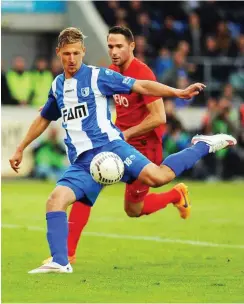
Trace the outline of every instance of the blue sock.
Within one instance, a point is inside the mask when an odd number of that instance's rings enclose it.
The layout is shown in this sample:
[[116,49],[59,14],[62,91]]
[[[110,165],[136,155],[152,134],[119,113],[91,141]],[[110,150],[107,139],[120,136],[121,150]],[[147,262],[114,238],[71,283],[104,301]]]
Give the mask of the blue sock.
[[46,214],[47,226],[47,238],[49,245],[52,257],[53,257],[53,262],[55,262],[63,266],[67,265],[69,263],[68,260],[68,252],[67,245],[68,229],[67,216],[66,212],[62,211],[57,211],[53,212],[49,212]]
[[193,167],[197,161],[204,157],[205,156],[209,153],[209,146],[204,142],[198,142],[197,144],[192,146],[177,153],[171,155],[166,158],[163,162],[163,164],[167,166],[173,170],[176,175],[177,176],[178,176],[184,171]]

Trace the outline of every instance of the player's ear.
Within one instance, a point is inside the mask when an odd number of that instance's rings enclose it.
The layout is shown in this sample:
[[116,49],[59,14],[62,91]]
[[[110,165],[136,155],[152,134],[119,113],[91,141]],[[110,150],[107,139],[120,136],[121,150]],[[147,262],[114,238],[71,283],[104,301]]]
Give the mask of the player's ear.
[[86,47],[84,45],[82,48],[83,53],[83,57],[85,55],[86,51]]
[[134,51],[135,47],[135,42],[131,42],[130,45],[131,50]]
[[60,48],[56,47],[56,54],[59,58],[60,54]]

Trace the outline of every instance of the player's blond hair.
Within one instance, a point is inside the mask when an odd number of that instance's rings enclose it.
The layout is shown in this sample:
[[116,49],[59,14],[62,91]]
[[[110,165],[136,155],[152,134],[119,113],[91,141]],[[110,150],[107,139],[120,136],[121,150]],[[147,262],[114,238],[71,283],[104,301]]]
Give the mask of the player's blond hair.
[[72,27],[68,27],[60,32],[58,39],[58,48],[62,47],[67,44],[70,44],[80,42],[84,45],[84,39],[85,37],[82,32],[79,28]]

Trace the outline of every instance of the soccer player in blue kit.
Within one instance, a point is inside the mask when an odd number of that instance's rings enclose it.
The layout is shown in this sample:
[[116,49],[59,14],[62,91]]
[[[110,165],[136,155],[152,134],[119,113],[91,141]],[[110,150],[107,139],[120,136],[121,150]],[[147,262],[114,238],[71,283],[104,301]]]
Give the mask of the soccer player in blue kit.
[[128,183],[136,179],[152,187],[159,187],[170,182],[185,170],[190,168],[200,159],[208,154],[236,144],[236,140],[231,136],[223,134],[208,136],[195,136],[192,140],[193,146],[180,152],[167,157],[160,166],[154,164],[138,151],[123,140],[123,133],[112,124],[108,104],[108,97],[116,93],[126,93],[134,92],[144,95],[152,95],[162,97],[171,97],[190,98],[198,94],[205,86],[200,83],[193,84],[184,90],[175,89],[153,81],[134,79],[105,68],[99,68],[85,65],[82,61],[85,54],[84,39],[82,32],[75,28],[65,28],[58,37],[58,45],[56,51],[63,64],[64,73],[57,76],[52,84],[47,101],[41,112],[31,125],[25,137],[18,146],[10,161],[11,168],[18,172],[25,148],[45,131],[51,121],[55,121],[62,117],[62,125],[66,132],[65,142],[68,156],[71,164],[64,174],[58,181],[56,186],[48,198],[46,206],[47,238],[52,257],[52,261],[28,272],[31,273],[70,273],[74,271],[68,261],[67,242],[68,228],[66,210],[69,205],[78,200],[86,201],[90,206],[94,204],[103,186],[95,182],[91,176],[89,170],[90,162],[96,154],[105,151],[115,152],[124,161],[128,156],[135,155],[131,165],[125,165],[125,173],[121,181]]

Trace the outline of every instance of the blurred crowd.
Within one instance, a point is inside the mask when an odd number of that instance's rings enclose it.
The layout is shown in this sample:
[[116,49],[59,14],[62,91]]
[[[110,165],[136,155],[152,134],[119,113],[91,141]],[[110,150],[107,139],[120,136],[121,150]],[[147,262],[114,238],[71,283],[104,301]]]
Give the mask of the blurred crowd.
[[52,59],[50,63],[46,58],[37,58],[34,64],[33,69],[29,70],[26,69],[26,61],[24,57],[18,56],[13,59],[12,68],[5,72],[2,64],[1,79],[1,91],[2,89],[1,101],[3,105],[16,105],[23,106],[28,105],[36,107],[40,107],[46,102],[49,91],[53,80],[58,74],[62,73],[62,67],[58,59]]
[[[159,81],[169,85],[175,86],[191,81],[209,81],[208,89],[212,91],[216,90],[218,95],[224,82],[230,82],[235,90],[239,90],[243,97],[244,77],[244,12],[242,2],[204,1],[120,1],[99,1],[94,2],[105,21],[109,26],[116,25],[128,26],[133,32],[135,36],[136,47],[135,52],[136,57],[147,63],[154,71]],[[206,69],[206,58],[203,57],[208,57],[208,62],[210,62],[211,72]],[[205,77],[211,77],[211,80]]]
[[[212,180],[221,179],[228,180],[242,178],[244,177],[244,102],[239,108],[235,108],[228,97],[224,94],[218,99],[211,97],[207,100],[207,108],[202,118],[202,120],[198,129],[189,131],[185,129],[183,124],[177,116],[175,101],[168,99],[164,100],[167,119],[167,124],[166,131],[163,137],[163,141],[164,157],[182,150],[191,145],[191,140],[192,136],[198,133],[208,135],[220,133],[224,133],[231,134],[238,139],[238,145],[233,148],[219,151],[214,154],[210,154],[202,160],[191,170],[186,172],[185,176],[188,177],[201,180]],[[226,85],[225,92],[229,91],[230,86]]]

